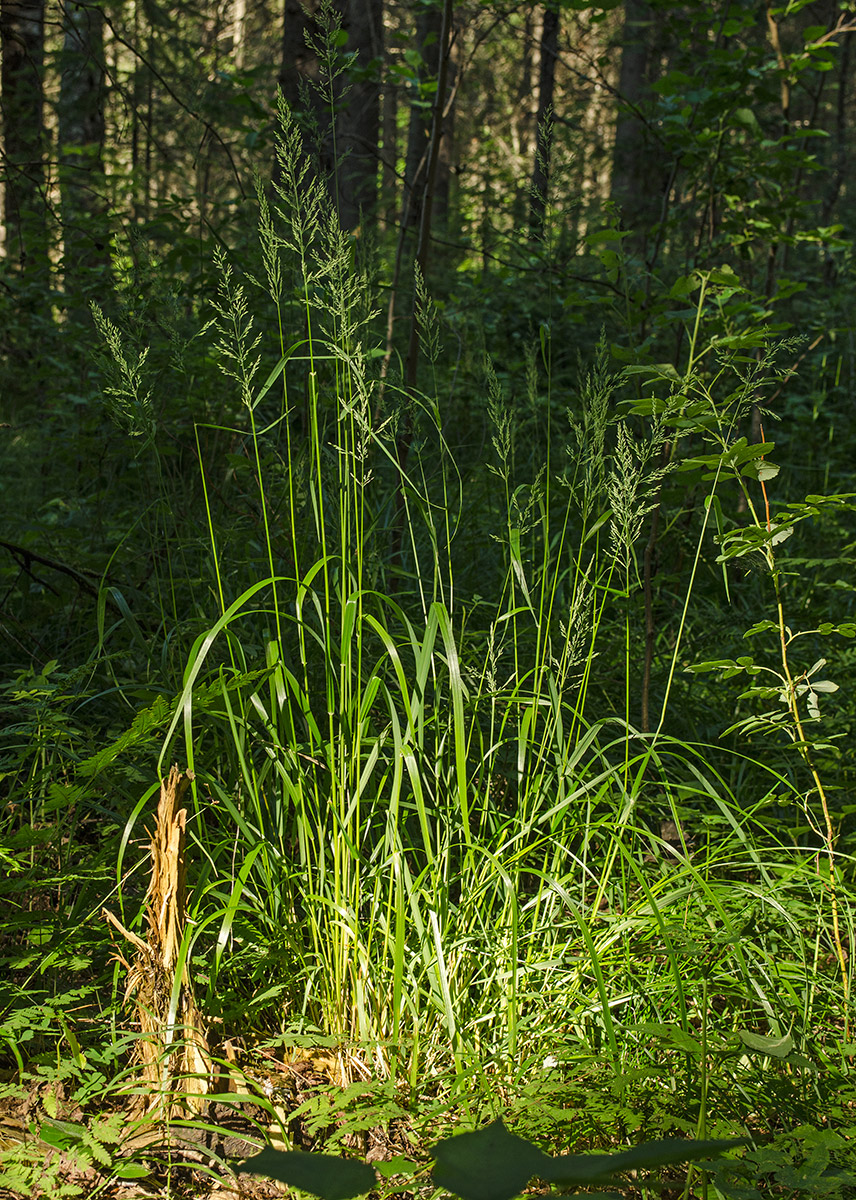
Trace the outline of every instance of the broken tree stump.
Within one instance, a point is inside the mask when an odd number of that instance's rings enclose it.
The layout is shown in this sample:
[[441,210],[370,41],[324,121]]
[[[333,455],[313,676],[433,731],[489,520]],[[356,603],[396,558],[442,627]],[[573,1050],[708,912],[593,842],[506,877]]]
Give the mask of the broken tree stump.
[[146,900],[147,940],[126,929],[106,908],[102,914],[135,949],[130,961],[117,954],[126,971],[125,1004],[133,1002],[141,1033],[137,1052],[147,1090],[140,1106],[149,1119],[163,1120],[204,1110],[211,1077],[211,1059],[202,1018],[196,1004],[187,962],[185,852],[187,809],[179,806],[194,776],[173,766],[167,779],[162,781],[151,845],[151,875]]

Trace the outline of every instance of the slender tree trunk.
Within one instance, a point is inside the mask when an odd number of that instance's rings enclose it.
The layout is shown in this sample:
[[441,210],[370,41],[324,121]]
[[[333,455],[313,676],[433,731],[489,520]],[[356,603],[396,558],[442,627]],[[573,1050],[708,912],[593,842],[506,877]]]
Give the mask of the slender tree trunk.
[[[424,168],[417,173],[425,180],[418,201],[419,224],[415,260],[416,266],[423,279],[427,279],[430,251],[433,206],[446,111],[446,101],[450,72],[450,44],[452,24],[452,0],[443,0],[438,47],[438,62],[437,85],[434,95],[430,136],[423,153]],[[392,560],[394,567],[401,567],[406,510],[405,506],[406,472],[413,432],[410,416],[405,413],[396,442],[397,465],[400,473],[392,541]],[[419,355],[419,329],[415,280],[411,306],[409,343],[405,364],[405,386],[412,392],[416,390]],[[390,589],[395,590],[398,584],[398,575],[393,575],[390,580]],[[402,238],[406,221],[402,219]]]
[[[133,73],[130,143],[131,149],[132,209],[134,220],[139,223],[144,219],[145,210],[140,184],[141,114],[143,106],[142,67],[136,58]],[[141,12],[142,0],[134,0],[133,11],[133,33],[134,45],[140,45]]]
[[514,117],[517,131],[517,151],[524,160],[533,152],[532,141],[532,121],[533,115],[532,100],[534,88],[534,23],[532,11],[527,9],[522,16],[524,21],[522,31],[523,51],[519,76]]
[[4,171],[4,201],[5,259],[21,273],[29,276],[48,273],[47,236],[47,213],[45,205],[43,95],[44,0],[2,0],[0,7],[0,40],[2,44],[2,66],[1,70]]
[[[528,8],[523,12],[522,41],[522,54],[515,97],[513,120],[514,124],[514,149],[521,162],[534,161],[533,131],[535,119],[535,108],[533,102],[536,98],[534,77],[535,63],[535,27],[534,12]],[[515,226],[527,220],[530,207],[529,196],[531,176],[517,186],[515,198]]]
[[245,55],[245,31],[247,11],[247,5],[246,0],[235,0],[233,11],[232,55],[235,66],[239,71],[243,68]]
[[[441,131],[434,188],[433,211],[433,222],[435,227],[442,231],[447,229],[450,209],[451,185],[455,160],[454,132],[455,128],[455,105],[446,104],[447,110]],[[454,48],[450,46],[448,54],[446,90],[447,95],[453,94],[457,85],[457,67],[454,56]]]
[[421,90],[426,83],[438,78],[441,56],[440,42],[442,23],[442,9],[435,2],[420,8],[416,26],[416,43],[421,59],[418,75],[419,92],[412,95],[411,102],[405,174],[406,198],[403,223],[408,227],[419,227],[426,181],[432,124],[432,107]]
[[555,68],[558,51],[560,20],[558,7],[550,3],[544,8],[540,44],[540,54],[536,144],[530,192],[529,226],[531,239],[537,239],[543,236],[552,154],[552,115],[555,86]]
[[340,159],[338,196],[340,221],[344,229],[355,230],[363,220],[373,220],[377,210],[380,126],[380,78],[383,59],[383,0],[343,0],[341,7],[343,30],[347,33],[346,54],[357,54],[352,66],[343,77],[346,88],[337,116],[337,147]]
[[[424,187],[419,206],[420,219],[416,252],[416,263],[423,279],[427,279],[429,262],[433,208],[444,130],[446,98],[450,80],[450,41],[452,21],[452,0],[444,0],[438,42],[438,66],[437,85],[433,107],[430,137],[425,156]],[[411,319],[411,327],[405,374],[405,380],[409,389],[416,389],[419,348],[416,293],[414,289]]]
[[389,227],[394,227],[397,218],[398,196],[399,191],[397,170],[398,150],[398,87],[389,77],[388,63],[384,74],[387,82],[383,92],[382,141],[383,168],[382,175],[382,205],[385,224]]
[[103,157],[105,128],[104,119],[103,16],[99,6],[66,3],[63,10],[65,26],[59,106],[59,175],[64,246],[65,291],[72,297],[70,312],[79,319],[87,317],[89,298],[101,299],[110,277],[109,228]]

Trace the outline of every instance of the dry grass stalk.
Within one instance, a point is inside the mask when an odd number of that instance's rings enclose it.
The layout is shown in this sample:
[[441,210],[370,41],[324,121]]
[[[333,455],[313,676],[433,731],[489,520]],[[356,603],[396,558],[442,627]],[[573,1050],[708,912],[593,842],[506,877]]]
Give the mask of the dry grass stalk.
[[125,1003],[133,998],[142,1035],[138,1044],[143,1076],[148,1088],[143,1107],[147,1116],[166,1120],[189,1111],[203,1111],[211,1073],[211,1060],[201,1015],[196,1005],[186,959],[179,964],[186,915],[185,840],[187,809],[179,807],[193,777],[174,766],[161,788],[151,847],[152,863],[146,906],[148,937],[146,941],[124,928],[114,915],[105,910],[103,915],[136,949],[131,963],[120,957],[127,970]]

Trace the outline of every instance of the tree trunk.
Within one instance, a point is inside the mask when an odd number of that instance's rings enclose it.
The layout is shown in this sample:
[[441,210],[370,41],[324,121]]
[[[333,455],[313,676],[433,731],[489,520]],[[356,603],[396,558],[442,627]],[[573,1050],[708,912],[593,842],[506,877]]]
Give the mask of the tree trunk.
[[363,220],[373,220],[377,210],[380,124],[380,73],[383,56],[383,0],[341,0],[342,27],[348,36],[345,52],[357,55],[343,77],[346,89],[336,116],[339,163],[338,199],[340,222],[345,230],[355,230]]
[[643,115],[643,107],[650,93],[654,15],[647,0],[625,0],[625,13],[619,83],[620,105],[617,121],[614,147],[611,198],[620,208],[624,227],[633,233],[633,242],[644,249],[652,227],[658,218],[662,202],[663,172],[656,167],[657,158]]
[[319,90],[324,86],[321,60],[315,48],[321,44],[321,35],[316,18],[320,10],[319,0],[285,0],[283,19],[282,51],[279,78],[279,85],[288,107],[295,116],[302,131],[305,150],[313,158],[319,174],[330,181],[333,169],[330,113]]
[[543,235],[552,153],[552,115],[555,84],[555,70],[558,48],[560,21],[558,7],[551,4],[544,8],[540,46],[540,52],[536,147],[531,183],[529,224],[531,238],[538,239]]
[[398,214],[398,180],[397,171],[398,149],[398,87],[390,78],[388,61],[385,71],[386,84],[383,94],[383,115],[382,119],[383,141],[382,148],[383,162],[381,198],[385,224],[389,229],[395,226]]
[[103,157],[105,128],[104,118],[103,14],[98,6],[67,3],[63,10],[65,25],[58,121],[59,131],[59,174],[64,245],[65,291],[73,298],[69,311],[79,319],[87,317],[89,298],[102,298],[110,276],[109,228]]
[[310,2],[305,5],[299,0],[285,0],[283,19],[283,29],[279,83],[284,99],[293,113],[298,113],[302,106],[301,90],[313,80],[317,82],[319,74],[318,58],[309,41],[318,37],[314,18],[315,4]]
[[527,9],[523,14],[522,41],[523,45],[514,117],[517,134],[517,151],[525,160],[532,151],[532,121],[533,115],[532,100],[534,92],[534,14]]
[[[411,307],[409,344],[405,364],[405,386],[412,395],[416,391],[420,342],[418,304],[418,280],[427,280],[430,252],[433,204],[436,189],[446,111],[447,90],[449,85],[453,0],[443,0],[437,44],[437,84],[433,98],[431,128],[417,174],[424,180],[418,199],[419,220],[415,258],[416,269]],[[396,456],[399,473],[399,481],[392,535],[392,561],[394,568],[400,571],[403,564],[403,542],[406,514],[405,495],[407,462],[413,435],[412,419],[406,411],[396,439]],[[390,576],[390,589],[397,590],[400,574]],[[403,243],[406,222],[403,218],[399,249]]]
[[440,65],[440,44],[442,21],[442,10],[438,4],[432,3],[420,9],[416,26],[416,43],[421,61],[418,73],[418,90],[414,87],[411,102],[405,174],[405,189],[404,226],[419,227],[428,166],[429,147],[432,124],[432,96],[424,90],[426,84],[437,79]]
[[246,0],[235,0],[232,17],[232,56],[236,70],[241,70],[244,65],[246,43],[245,32],[247,12],[246,7]]
[[[446,103],[447,110],[441,131],[434,189],[433,212],[434,227],[442,231],[447,230],[451,195],[451,184],[455,160],[454,141],[455,119],[455,105]],[[453,95],[457,85],[457,65],[454,58],[454,47],[449,47],[447,73],[446,95]]]
[[44,195],[43,57],[44,35],[44,0],[2,0],[0,7],[0,38],[2,42],[2,66],[1,75],[5,189],[4,198],[5,258],[9,264],[30,276],[48,271],[46,204]]

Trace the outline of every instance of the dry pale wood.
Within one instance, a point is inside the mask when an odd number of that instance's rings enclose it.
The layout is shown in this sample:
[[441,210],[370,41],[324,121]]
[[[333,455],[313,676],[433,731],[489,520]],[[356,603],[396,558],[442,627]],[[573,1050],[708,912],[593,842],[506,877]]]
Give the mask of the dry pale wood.
[[131,963],[118,956],[127,969],[125,1000],[134,1004],[141,1033],[137,1051],[147,1089],[142,1104],[147,1116],[165,1121],[188,1110],[203,1111],[212,1073],[212,1065],[202,1017],[196,1005],[187,962],[182,963],[175,1010],[171,1012],[180,950],[186,922],[186,863],[185,858],[187,809],[180,806],[193,777],[173,766],[167,779],[162,781],[151,846],[151,875],[146,901],[147,941],[128,931],[114,915],[104,910],[103,916],[136,948]]

